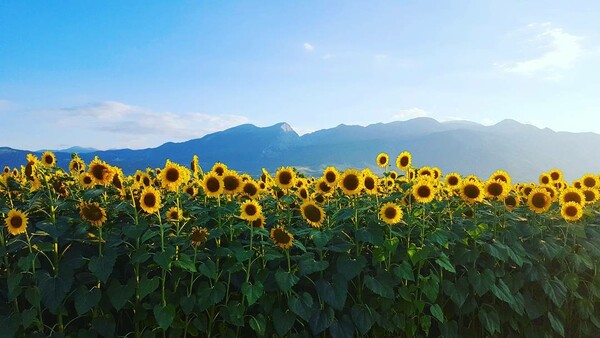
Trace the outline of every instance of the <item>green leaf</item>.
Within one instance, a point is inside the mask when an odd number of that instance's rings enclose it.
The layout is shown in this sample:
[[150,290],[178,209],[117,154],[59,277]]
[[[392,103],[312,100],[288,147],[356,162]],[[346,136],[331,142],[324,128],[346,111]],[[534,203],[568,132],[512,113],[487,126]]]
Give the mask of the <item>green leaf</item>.
[[506,249],[506,251],[510,259],[516,264],[520,267],[523,265],[524,261],[523,257],[522,257],[516,253],[511,248],[507,246]]
[[40,285],[39,283],[42,298],[42,302],[52,313],[56,314],[59,307],[70,290],[73,276],[68,277],[62,276],[59,271],[59,276],[50,276],[47,274],[40,275]]
[[422,282],[422,291],[431,302],[435,302],[439,293],[439,280],[436,275],[431,275],[427,277],[418,276]]
[[211,279],[216,279],[218,275],[217,272],[217,268],[215,263],[211,260],[208,260],[201,265],[200,264],[199,272],[203,275]]
[[442,253],[440,257],[434,261],[441,267],[450,272],[455,273],[457,272],[446,254]]
[[250,327],[255,331],[258,336],[264,336],[266,331],[266,321],[264,315],[260,314],[256,315],[258,316],[252,316],[249,321]]
[[444,313],[443,312],[441,308],[438,304],[433,304],[430,308],[430,312],[434,318],[436,318],[440,323],[444,323],[445,319]]
[[368,306],[364,304],[354,304],[351,310],[351,316],[354,324],[359,331],[361,335],[366,335],[369,331],[375,322],[375,318],[374,318],[372,310]]
[[481,307],[478,312],[479,321],[488,332],[493,336],[496,332],[500,333],[500,320],[498,314],[495,309],[491,308],[488,311],[488,307]]
[[30,304],[34,307],[38,307],[40,305],[41,299],[41,294],[39,288],[35,287],[29,287],[25,292],[25,297]]
[[316,230],[312,232],[311,233],[313,242],[317,248],[322,249],[323,249],[328,242],[334,237],[334,233],[332,231],[326,230]]
[[222,310],[223,317],[227,323],[239,327],[244,327],[244,318],[245,308],[242,303],[233,303],[233,302],[228,305]]
[[[22,271],[30,271],[32,268],[35,257],[35,253],[28,253],[27,255],[20,258],[19,259],[17,265],[21,270]],[[37,267],[40,264],[36,264]]]
[[4,315],[0,317],[0,327],[2,328],[0,331],[0,338],[10,338],[15,337],[21,321],[19,319],[19,314],[12,314],[9,316],[4,316]]
[[325,309],[317,311],[311,316],[308,323],[314,336],[318,335],[330,327],[334,320],[334,310],[330,307],[325,307]]
[[545,293],[552,301],[556,306],[561,307],[565,300],[566,300],[566,296],[567,290],[561,281],[556,278],[552,280],[549,279],[545,280],[542,286]]
[[154,316],[161,329],[165,331],[170,327],[175,317],[176,312],[175,308],[171,303],[165,306],[155,305],[153,309]]
[[436,243],[441,246],[445,246],[448,242],[448,233],[445,231],[441,230],[437,230],[427,235],[426,240],[431,242]]
[[28,309],[22,310],[21,315],[21,322],[24,328],[27,329],[32,323],[36,321],[37,317],[37,309],[35,308],[30,308]]
[[113,270],[114,265],[116,261],[116,254],[108,254],[101,256],[95,256],[90,259],[88,266],[89,271],[103,283],[107,282],[109,277]]
[[497,242],[493,245],[489,244],[485,244],[484,247],[485,251],[498,260],[504,262],[507,258],[506,247],[499,243]]
[[318,272],[326,270],[329,266],[329,262],[325,260],[323,261],[315,261],[315,260],[311,258],[306,258],[308,259],[303,259],[298,262],[298,266],[300,274],[303,275],[308,275],[315,272]]
[[449,296],[451,300],[455,303],[458,308],[462,307],[467,298],[469,293],[468,286],[464,279],[459,279],[456,284],[449,280],[444,280],[443,285],[443,289],[445,294]]
[[575,273],[571,272],[565,275],[563,279],[564,284],[566,288],[572,291],[576,291],[578,289],[579,283],[579,275]]
[[139,290],[140,300],[144,298],[148,295],[155,291],[158,287],[160,282],[160,277],[156,276],[150,279],[149,280],[145,274],[141,279],[139,283]]
[[558,333],[561,337],[565,337],[565,331],[564,326],[561,320],[555,316],[550,312],[549,313],[548,311],[547,316],[554,331]]
[[276,308],[273,313],[273,324],[278,335],[281,336],[285,336],[293,326],[296,320],[296,317],[293,312],[289,311],[283,312],[281,308]]
[[76,311],[78,315],[82,315],[86,313],[99,303],[101,296],[101,290],[95,287],[89,290],[84,286],[80,286],[75,295],[74,303]]
[[92,325],[99,335],[103,337],[114,337],[115,330],[116,328],[116,324],[114,319],[111,314],[107,314],[103,317],[99,317],[92,319]]
[[131,299],[135,292],[136,284],[133,278],[125,285],[121,285],[117,280],[113,280],[110,285],[107,291],[108,297],[111,303],[116,310],[120,311],[127,302]]
[[279,287],[282,291],[287,292],[291,291],[292,287],[298,283],[299,279],[293,272],[289,272],[281,270],[278,270],[275,274],[275,278],[277,283]]
[[158,264],[162,269],[169,270],[171,266],[174,256],[173,252],[167,251],[161,252],[163,251],[154,253],[153,258],[154,262]]
[[389,299],[394,299],[394,293],[393,288],[389,285],[385,285],[379,280],[371,276],[367,275],[364,279],[364,285],[376,294]]
[[191,296],[186,295],[182,295],[179,302],[181,308],[186,315],[190,315],[192,312],[196,303],[196,296],[193,294],[189,295]]
[[242,293],[245,297],[248,303],[248,306],[253,305],[262,295],[264,290],[263,285],[261,282],[257,281],[253,284],[246,282],[244,283],[241,288]]
[[23,274],[19,273],[15,274],[8,275],[7,282],[9,294],[8,301],[12,301],[17,297],[18,297],[21,291],[20,285],[21,279],[22,281]]
[[544,240],[540,240],[539,248],[542,253],[548,258],[552,260],[553,259],[563,250],[563,248],[553,240],[549,240],[545,241]]
[[475,269],[470,269],[468,275],[468,279],[475,292],[478,296],[482,296],[486,294],[495,284],[496,278],[493,271],[489,269],[486,269],[481,273]]
[[427,315],[424,315],[420,317],[420,319],[421,327],[424,332],[426,336],[428,336],[431,325],[432,319],[431,321],[431,316]]
[[415,281],[413,272],[411,264],[407,261],[403,261],[401,264],[393,269],[394,274],[398,277],[408,281]]
[[320,298],[337,310],[342,310],[345,304],[347,296],[347,282],[343,276],[337,274],[333,276],[333,281],[331,284],[328,280],[322,279],[318,280],[315,284],[315,287]]
[[363,228],[359,228],[355,235],[356,241],[366,242],[370,243],[376,246],[382,246],[384,242],[385,238],[385,233],[383,229],[379,227],[365,227]]
[[350,317],[346,314],[344,314],[341,320],[335,320],[329,327],[329,331],[332,338],[345,338],[354,336],[354,326]]
[[195,264],[189,256],[183,253],[180,253],[179,258],[179,259],[174,262],[174,265],[180,268],[189,272],[197,272]]
[[343,255],[337,259],[336,264],[336,271],[342,275],[345,279],[349,281],[356,277],[363,271],[367,264],[367,260],[362,256],[360,256],[355,259],[350,257]]
[[491,290],[494,295],[499,299],[509,304],[511,304],[515,302],[515,300],[510,289],[502,279],[498,279],[496,285],[492,286]]
[[211,306],[217,304],[222,301],[226,294],[226,286],[223,282],[219,282],[212,287],[207,286],[200,289],[201,291],[197,294],[198,300],[198,306],[201,312],[207,309]]
[[312,296],[308,293],[304,292],[300,298],[294,295],[288,298],[288,306],[292,312],[293,312],[301,318],[307,321],[311,318],[313,312],[312,310],[313,304],[313,300]]

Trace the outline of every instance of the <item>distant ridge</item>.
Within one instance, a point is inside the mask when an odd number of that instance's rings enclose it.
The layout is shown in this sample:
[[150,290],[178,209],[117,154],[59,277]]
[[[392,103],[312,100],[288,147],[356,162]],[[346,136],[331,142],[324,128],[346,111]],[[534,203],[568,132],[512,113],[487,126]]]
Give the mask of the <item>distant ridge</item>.
[[[251,124],[245,124],[184,142],[178,143],[169,142],[155,148],[136,150],[125,149],[83,152],[84,148],[71,148],[56,153],[59,166],[66,167],[73,151],[79,150],[80,156],[88,162],[96,155],[110,164],[121,166],[129,175],[137,169],[163,167],[167,159],[186,165],[191,161],[193,155],[197,154],[204,169],[209,169],[217,161],[226,163],[230,168],[257,175],[263,167],[271,171],[281,166],[294,166],[309,174],[319,175],[326,166],[333,165],[342,169],[350,167],[360,168],[369,167],[376,169],[374,160],[379,152],[387,152],[393,160],[397,154],[405,150],[412,152],[414,166],[438,166],[444,173],[457,172],[463,175],[474,174],[486,178],[497,169],[507,170],[515,180],[536,182],[540,173],[555,168],[563,170],[567,179],[571,180],[589,172],[595,173],[600,172],[600,135],[593,133],[578,133],[556,132],[511,120],[504,120],[492,126],[486,126],[468,121],[439,122],[434,119],[425,117],[404,121],[371,124],[367,126],[343,125],[299,136],[289,124],[283,122],[267,127],[258,127]],[[16,167],[24,164],[27,151],[0,147],[0,164]]]

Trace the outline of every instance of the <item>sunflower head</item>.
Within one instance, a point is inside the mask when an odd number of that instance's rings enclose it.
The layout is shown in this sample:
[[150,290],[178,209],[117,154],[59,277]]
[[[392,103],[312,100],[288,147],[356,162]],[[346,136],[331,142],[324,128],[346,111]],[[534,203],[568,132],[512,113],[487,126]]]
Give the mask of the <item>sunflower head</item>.
[[357,170],[353,169],[348,169],[342,174],[340,178],[339,185],[343,192],[347,195],[355,195],[360,193],[362,189],[363,182],[362,181],[362,176]]
[[306,187],[301,187],[303,188],[298,189],[296,193],[298,197],[304,201],[308,200],[309,198],[309,193]]
[[557,169],[553,169],[548,172],[548,173],[552,181],[554,181],[554,182],[563,180],[563,174],[561,170]]
[[485,196],[490,199],[494,199],[503,200],[508,194],[510,190],[506,183],[502,181],[498,180],[488,180],[484,186]]
[[569,222],[573,222],[579,220],[583,215],[583,207],[581,204],[574,202],[567,202],[561,206],[561,215],[563,219]]
[[141,193],[139,201],[140,203],[140,208],[147,213],[152,214],[157,212],[160,210],[161,198],[160,192],[152,186],[144,188]]
[[95,186],[94,181],[94,180],[92,175],[88,172],[84,172],[79,175],[79,180],[80,186],[84,189],[89,189]]
[[531,210],[537,213],[542,213],[546,211],[550,208],[552,201],[551,197],[549,193],[545,188],[537,187],[532,189],[528,196],[528,204]]
[[464,180],[461,185],[460,191],[460,195],[462,199],[471,203],[482,202],[484,195],[484,191],[482,186],[479,182],[470,180]]
[[506,171],[502,170],[496,170],[491,176],[490,174],[489,180],[493,181],[495,180],[499,180],[505,182],[509,187],[511,184],[511,178],[509,174]]
[[549,184],[554,181],[550,177],[549,173],[541,173],[539,177],[539,184],[541,185],[545,185]]
[[192,246],[197,247],[207,240],[209,233],[207,229],[203,227],[204,228],[200,228],[196,226],[194,227],[193,227],[189,235],[190,241],[192,245]]
[[330,184],[329,184],[325,178],[321,178],[315,182],[315,191],[324,195],[330,195],[334,190]]
[[170,208],[169,208],[166,213],[166,217],[168,221],[175,222],[179,221],[183,219],[183,214],[181,209],[175,206],[174,206]]
[[272,228],[270,232],[270,236],[273,241],[274,245],[279,247],[282,249],[287,249],[291,248],[293,244],[294,236],[288,231],[281,227],[277,226],[277,227]]
[[396,171],[392,170],[390,170],[388,174],[388,177],[392,178],[390,179],[396,180],[398,177],[398,173]]
[[212,172],[217,174],[218,176],[222,176],[227,169],[227,165],[224,164],[220,162],[216,162],[213,166],[211,170]]
[[69,170],[72,174],[77,175],[82,172],[85,171],[85,167],[86,167],[85,163],[82,159],[77,156],[76,156],[70,161],[69,166]]
[[266,220],[265,216],[261,214],[260,217],[253,221],[250,221],[249,223],[252,227],[257,228],[264,229],[264,227]]
[[334,186],[337,182],[340,177],[340,174],[338,170],[334,167],[330,166],[325,169],[323,173],[323,177],[327,183],[331,186]]
[[581,189],[573,188],[575,187],[571,187],[563,190],[560,195],[559,199],[560,205],[565,204],[568,202],[575,202],[580,204],[584,204],[585,200],[585,196]]
[[433,173],[433,171],[431,167],[426,166],[421,168],[417,171],[418,177],[429,177],[434,178]]
[[409,151],[404,151],[397,156],[396,161],[396,165],[400,170],[407,171],[410,166],[412,161],[412,157]]
[[189,183],[184,187],[183,192],[189,195],[189,198],[192,199],[197,195],[197,189],[194,185],[193,183]]
[[247,221],[253,221],[259,218],[262,214],[262,208],[259,203],[253,200],[247,200],[241,204],[240,209],[241,214],[240,218],[241,218]]
[[240,177],[236,171],[232,170],[227,170],[222,174],[223,189],[223,193],[227,195],[233,195],[241,191],[242,185],[242,181]]
[[433,167],[432,170],[432,175],[435,180],[438,180],[442,175],[441,169],[440,169],[437,167]]
[[107,220],[106,212],[104,208],[100,207],[99,203],[93,202],[82,202],[80,205],[80,216],[85,220],[89,222],[91,226],[97,227],[101,227],[103,223]]
[[199,163],[199,159],[197,155],[194,155],[190,164],[190,168],[192,173],[193,173],[194,177],[198,178],[199,176],[203,174],[202,168],[201,167]]
[[379,167],[386,167],[389,163],[389,158],[388,154],[382,152],[382,153],[379,154],[376,159],[376,162]]
[[383,204],[380,209],[379,216],[386,224],[391,225],[396,224],[400,222],[403,216],[403,212],[399,206],[391,202],[386,202],[388,203]]
[[598,189],[590,188],[585,188],[581,190],[583,193],[587,204],[592,204],[598,201],[598,200],[600,196]]
[[412,195],[414,198],[414,200],[420,203],[429,203],[435,198],[436,194],[436,189],[434,186],[434,182],[430,179],[425,178],[421,178],[414,183],[412,187]]
[[580,179],[582,187],[583,188],[598,188],[600,184],[599,180],[597,176],[592,174],[586,174]]
[[167,160],[164,169],[161,169],[158,175],[162,187],[169,191],[176,192],[181,185],[189,181],[191,175],[189,169],[186,168],[180,165]]
[[89,166],[88,172],[93,178],[95,183],[102,185],[107,185],[111,183],[114,172],[112,168],[105,162],[98,159],[96,156]]
[[379,182],[379,180],[377,176],[373,174],[365,174],[367,175],[363,175],[363,185],[364,189],[367,194],[377,194],[378,190]]
[[511,194],[510,194],[506,196],[503,201],[505,206],[508,210],[512,210],[520,205],[519,204],[520,199],[515,196]]
[[223,182],[223,177],[219,175],[213,171],[205,174],[201,183],[203,189],[207,197],[219,197],[223,192],[224,187]]
[[323,209],[318,205],[312,202],[306,201],[301,206],[301,212],[304,219],[313,227],[318,228],[322,225],[325,218],[325,213]]
[[282,167],[277,170],[275,180],[276,185],[281,189],[288,189],[292,187],[295,183],[296,175],[293,169],[289,167]]
[[56,164],[56,157],[54,153],[50,151],[47,151],[42,154],[41,163],[46,167],[54,167]]
[[5,219],[5,223],[7,227],[9,233],[16,236],[16,235],[27,232],[26,231],[28,223],[28,219],[27,214],[19,210],[15,209],[11,209],[8,213]]
[[461,176],[457,173],[450,173],[446,175],[444,180],[447,186],[451,188],[452,189],[457,189],[460,187],[461,181]]
[[242,185],[241,192],[246,196],[251,198],[252,199],[257,199],[259,195],[260,189],[258,185],[255,181],[250,179],[250,180],[245,181]]

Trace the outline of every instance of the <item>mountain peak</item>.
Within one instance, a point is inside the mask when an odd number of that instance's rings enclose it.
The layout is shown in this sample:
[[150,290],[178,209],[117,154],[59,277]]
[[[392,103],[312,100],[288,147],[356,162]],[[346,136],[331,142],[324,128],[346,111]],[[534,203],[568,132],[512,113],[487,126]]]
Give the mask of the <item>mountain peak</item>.
[[283,132],[295,132],[291,126],[287,123],[285,122],[281,122],[276,124],[272,127],[280,128]]

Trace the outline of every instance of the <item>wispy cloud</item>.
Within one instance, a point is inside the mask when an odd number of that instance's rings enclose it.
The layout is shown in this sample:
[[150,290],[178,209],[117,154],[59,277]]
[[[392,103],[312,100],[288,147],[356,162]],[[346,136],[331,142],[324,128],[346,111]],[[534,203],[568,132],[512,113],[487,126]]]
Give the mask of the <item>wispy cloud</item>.
[[530,48],[534,48],[541,51],[537,56],[525,60],[508,63],[496,63],[495,66],[502,71],[527,75],[532,75],[541,74],[547,79],[556,79],[560,78],[562,72],[573,67],[584,54],[585,50],[582,44],[583,37],[574,35],[567,32],[563,28],[554,27],[551,22],[529,24],[524,31],[525,35],[528,36],[527,43]]
[[311,52],[313,52],[315,49],[314,45],[311,44],[307,42],[305,42],[303,43],[303,47],[306,51]]
[[8,100],[6,100],[0,99],[0,111],[7,110],[13,107],[14,107],[14,103]]
[[414,107],[416,108],[413,108],[401,110],[397,113],[392,116],[392,119],[398,121],[402,121],[420,117],[426,117],[430,116],[430,113],[422,109],[418,108]]

